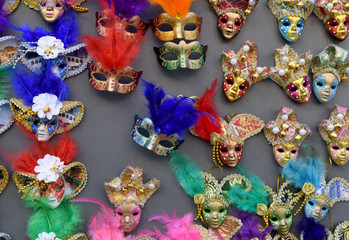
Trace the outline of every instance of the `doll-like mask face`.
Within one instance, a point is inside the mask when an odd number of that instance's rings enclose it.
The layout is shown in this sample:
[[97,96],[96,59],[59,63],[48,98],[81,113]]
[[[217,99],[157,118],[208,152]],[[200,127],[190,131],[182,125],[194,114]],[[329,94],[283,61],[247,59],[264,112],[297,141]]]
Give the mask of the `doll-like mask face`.
[[140,206],[134,203],[125,203],[127,204],[122,204],[115,209],[116,215],[120,216],[120,221],[122,230],[126,233],[130,233],[134,231],[140,220],[142,211]]
[[150,24],[151,24],[154,35],[159,39],[163,41],[171,41],[175,39],[195,40],[199,36],[201,28],[202,18],[197,16],[195,13],[190,12],[183,18],[178,19],[172,17],[166,13],[160,14],[157,18],[153,19],[149,19]]
[[65,8],[59,1],[55,0],[40,0],[39,5],[39,10],[43,18],[48,22],[54,22],[64,14]]
[[349,28],[349,15],[341,14],[338,15],[334,17],[330,17],[327,22],[326,27],[329,33],[339,40],[343,40],[347,37]]
[[184,139],[180,138],[176,134],[168,136],[168,135],[163,134],[155,132],[154,126],[150,118],[139,118],[136,114],[135,118],[135,122],[131,133],[133,138],[136,143],[152,151],[161,156],[166,156],[176,149],[178,148],[178,146],[184,142]]
[[130,67],[126,67],[125,69],[119,70],[117,69],[113,72],[109,71],[105,71],[99,64],[91,64],[89,67],[89,82],[96,90],[115,92],[122,94],[126,94],[132,92],[136,87],[138,83],[139,78],[143,72],[138,72],[134,70],[134,69]]
[[293,161],[297,158],[299,147],[295,145],[291,144],[278,144],[273,147],[273,152],[275,160],[276,160],[281,167],[285,167],[284,166],[289,160]]
[[305,103],[309,101],[311,94],[311,87],[309,82],[308,77],[304,77],[296,80],[291,83],[286,87],[287,91],[286,91],[289,96],[294,100],[298,102]]
[[299,17],[293,17],[289,16],[291,17],[285,17],[279,20],[278,24],[279,26],[279,30],[284,38],[288,41],[290,42],[294,42],[297,40],[298,40],[302,33],[304,25],[304,19]]
[[315,95],[320,102],[322,103],[329,102],[335,96],[339,82],[339,80],[331,73],[326,73],[318,76],[313,80],[313,87]]
[[335,142],[330,144],[328,144],[328,151],[332,160],[337,164],[340,165],[345,165],[349,159],[349,142],[343,141],[339,142]]
[[280,207],[270,213],[269,217],[269,221],[271,225],[275,227],[277,232],[281,235],[285,235],[288,234],[290,229],[292,225],[292,211],[288,208],[282,208]]
[[217,229],[222,224],[225,219],[227,215],[227,208],[221,203],[217,201],[212,202],[203,204],[202,211],[202,213],[204,220],[209,227],[213,229]]
[[56,180],[58,181],[47,183],[43,183],[40,190],[40,195],[46,197],[46,198],[51,201],[48,204],[54,208],[58,207],[62,200],[63,200],[65,189],[65,182],[63,178],[61,177],[60,177]]
[[51,120],[49,120],[46,118],[39,118],[37,114],[33,117],[32,126],[32,130],[36,137],[39,141],[46,141],[50,139],[55,133],[56,130],[58,129],[59,125],[57,117],[54,116]]
[[207,47],[196,41],[191,43],[187,44],[182,40],[178,45],[173,43],[164,43],[160,48],[154,47],[154,50],[158,57],[158,61],[160,65],[164,68],[168,70],[174,70],[180,68],[198,69],[202,67],[205,61],[206,55]]
[[219,143],[219,155],[222,162],[229,167],[234,167],[240,162],[242,155],[243,145],[240,144],[232,140],[225,140]]
[[305,213],[307,217],[311,217],[314,218],[315,221],[318,222],[323,219],[326,215],[329,209],[329,204],[324,200],[320,198],[312,198],[308,200],[307,201],[305,208]]
[[226,98],[230,101],[235,101],[239,99],[244,96],[249,87],[249,85],[248,81],[241,77],[240,76],[236,77],[232,74],[230,74],[225,77],[223,85],[223,90]]
[[220,15],[219,14],[218,23],[218,27],[220,31],[224,38],[229,39],[231,39],[237,35],[240,31],[243,25],[243,19],[238,13],[228,12]]

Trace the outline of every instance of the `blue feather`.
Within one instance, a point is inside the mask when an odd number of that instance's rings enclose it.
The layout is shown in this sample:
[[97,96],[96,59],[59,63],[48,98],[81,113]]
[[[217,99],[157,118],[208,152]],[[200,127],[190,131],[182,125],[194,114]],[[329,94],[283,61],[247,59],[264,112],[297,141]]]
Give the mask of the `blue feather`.
[[315,222],[316,221],[312,218],[303,218],[299,224],[298,227],[301,232],[302,232],[304,240],[320,240],[327,239],[326,231],[324,226],[319,223]]
[[57,21],[52,24],[52,35],[61,40],[64,44],[65,48],[66,48],[77,43],[77,38],[79,35],[79,28],[77,16],[76,12],[68,7],[67,7],[64,14]]
[[149,109],[150,116],[153,121],[153,122],[157,120],[158,113],[161,105],[162,100],[166,97],[166,93],[165,92],[162,88],[158,87],[157,87],[151,83],[147,82],[148,81],[143,80],[144,85],[144,89],[143,93],[145,97],[148,101],[148,105],[147,106]]
[[21,36],[23,41],[28,42],[37,42],[40,38],[44,36],[51,35],[49,31],[46,30],[42,27],[36,27],[34,30],[30,28],[28,24],[24,24],[21,26],[17,27],[17,28],[12,25],[15,30],[23,32]]

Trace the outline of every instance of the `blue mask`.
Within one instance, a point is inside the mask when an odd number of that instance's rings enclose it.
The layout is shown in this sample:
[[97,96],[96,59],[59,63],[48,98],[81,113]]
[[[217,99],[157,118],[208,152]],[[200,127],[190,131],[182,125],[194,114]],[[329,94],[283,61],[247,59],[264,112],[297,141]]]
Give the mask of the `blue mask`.
[[297,40],[298,40],[302,33],[304,25],[304,19],[299,17],[293,17],[289,16],[291,17],[286,17],[282,18],[279,22],[279,30],[284,38],[288,41],[290,42],[294,42]]
[[49,120],[46,118],[39,118],[37,114],[33,117],[32,124],[32,130],[36,137],[39,141],[46,141],[50,139],[54,134],[56,130],[57,130],[59,126],[57,117],[55,116],[50,120]]
[[315,221],[318,222],[323,219],[326,215],[329,209],[329,205],[324,199],[318,198],[312,198],[308,200],[307,201],[305,208],[305,213],[307,217],[311,217],[314,218]]
[[339,82],[339,80],[331,73],[326,73],[318,76],[313,80],[313,87],[315,95],[317,98],[321,103],[325,103],[331,101],[334,96],[335,96]]
[[[52,60],[52,72],[56,75],[62,79],[64,79],[66,76],[68,69],[68,65],[65,57],[63,56],[58,56],[58,57]],[[81,63],[79,62],[78,62],[77,65]]]

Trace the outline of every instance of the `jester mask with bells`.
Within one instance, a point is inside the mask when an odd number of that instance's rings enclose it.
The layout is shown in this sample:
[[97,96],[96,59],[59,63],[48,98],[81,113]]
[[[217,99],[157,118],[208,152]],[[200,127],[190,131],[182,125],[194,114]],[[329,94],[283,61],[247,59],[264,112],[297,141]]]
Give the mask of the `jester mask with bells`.
[[249,180],[245,177],[239,174],[231,174],[223,178],[221,182],[217,181],[214,176],[208,173],[202,172],[198,166],[186,155],[182,155],[176,150],[172,155],[170,162],[171,169],[175,174],[180,185],[188,195],[194,199],[194,203],[198,206],[198,215],[196,219],[200,218],[201,221],[207,225],[208,229],[204,229],[202,226],[198,226],[206,236],[211,236],[211,239],[217,239],[222,240],[231,239],[242,226],[241,220],[227,214],[228,208],[231,203],[230,197],[232,197],[229,190],[236,185],[240,188],[240,192],[252,190],[252,186]]
[[172,1],[164,0],[147,0],[152,4],[159,4],[163,8],[166,13],[162,13],[154,19],[149,19],[149,22],[152,27],[153,33],[159,40],[164,41],[171,41],[175,39],[195,40],[199,37],[201,29],[202,18],[197,16],[194,12],[189,12],[190,5],[195,0],[170,0]]
[[341,166],[346,164],[349,159],[349,109],[336,105],[332,110],[329,118],[321,122],[318,126],[318,130],[321,137],[326,142],[329,155],[332,160],[337,164]]
[[46,74],[40,75],[25,71],[24,67],[16,67],[13,79],[14,90],[21,99],[14,98],[10,99],[10,106],[14,119],[28,130],[33,132],[37,140],[42,141],[46,141],[56,134],[65,132],[70,130],[79,124],[82,119],[84,111],[84,107],[83,103],[76,101],[63,101],[68,95],[68,88],[61,80],[50,71]]
[[149,198],[159,189],[160,185],[160,181],[155,178],[152,179],[146,183],[143,183],[143,170],[136,167],[127,166],[123,171],[120,176],[115,178],[111,181],[105,184],[105,189],[108,197],[111,203],[115,206],[115,210],[116,216],[118,216],[120,220],[120,227],[124,233],[128,234],[133,232],[140,221],[142,208]]
[[[115,92],[122,94],[126,94],[132,92],[138,84],[139,77],[141,76],[142,72],[137,72],[130,66],[137,56],[144,38],[144,36],[139,32],[134,34],[132,38],[128,37],[126,32],[114,26],[106,33],[104,37],[100,38],[92,36],[88,36],[82,37],[86,44],[86,48],[89,54],[96,63],[89,65],[89,82],[96,90]],[[125,23],[119,23],[119,25],[125,25]]]
[[324,23],[325,27],[330,34],[339,40],[343,40],[347,37],[349,29],[349,0],[315,0],[315,7],[314,12],[317,17]]
[[331,44],[326,47],[322,52],[313,57],[313,61],[311,66],[311,70],[313,74],[313,90],[317,98],[321,103],[325,103],[331,101],[335,95],[337,91],[338,86],[341,81],[345,83],[348,79],[349,73],[349,62],[346,58],[348,54],[348,51],[337,46]]
[[146,9],[149,5],[147,0],[111,0],[99,0],[99,2],[102,6],[103,10],[99,12],[96,12],[96,30],[101,36],[105,37],[108,32],[114,30],[112,29],[117,28],[121,31],[124,31],[128,37],[134,37],[134,35],[144,35],[149,25],[142,20],[138,15]]
[[295,101],[302,103],[306,103],[309,101],[311,94],[311,88],[308,76],[312,59],[312,55],[308,52],[301,55],[298,55],[292,48],[287,45],[274,51],[275,67],[270,67],[269,73],[271,79],[284,89],[288,96],[292,98]]
[[33,143],[25,150],[14,156],[8,158],[13,161],[12,167],[15,171],[13,179],[20,192],[24,194],[22,198],[25,199],[26,206],[33,208],[33,213],[28,222],[27,232],[29,239],[34,240],[43,232],[49,233],[51,232],[55,233],[56,237],[62,239],[87,239],[84,234],[76,234],[81,222],[80,210],[76,204],[69,201],[80,193],[86,185],[87,179],[87,171],[83,163],[71,161],[77,156],[77,146],[73,139],[66,135],[62,135],[56,143],[40,142],[33,140]]
[[268,122],[264,128],[264,134],[268,141],[273,147],[273,154],[275,159],[282,168],[288,160],[294,161],[297,157],[299,148],[304,140],[311,134],[311,130],[307,125],[299,123],[297,116],[294,110],[286,107],[282,107],[279,111],[275,120]]
[[158,47],[154,47],[154,50],[157,56],[157,60],[162,67],[167,70],[175,70],[179,68],[200,69],[204,64],[206,57],[207,45],[202,45],[200,42],[196,41],[187,44],[182,40],[177,44],[170,42],[165,42],[162,46]]
[[210,5],[214,10],[218,16],[218,21],[217,25],[220,32],[222,36],[226,39],[231,39],[237,35],[240,31],[242,27],[245,22],[246,18],[251,12],[257,4],[258,4],[259,0],[209,0]]
[[265,67],[257,67],[258,52],[258,48],[256,44],[249,40],[236,52],[232,51],[223,52],[221,56],[221,63],[222,69],[224,73],[224,77],[223,90],[226,98],[230,101],[235,101],[243,97],[250,86],[268,77],[268,69]]
[[292,42],[297,41],[300,37],[303,31],[305,21],[312,12],[314,8],[314,3],[310,0],[268,0],[268,4],[269,8],[278,20],[278,24],[279,30],[282,35],[287,41]]

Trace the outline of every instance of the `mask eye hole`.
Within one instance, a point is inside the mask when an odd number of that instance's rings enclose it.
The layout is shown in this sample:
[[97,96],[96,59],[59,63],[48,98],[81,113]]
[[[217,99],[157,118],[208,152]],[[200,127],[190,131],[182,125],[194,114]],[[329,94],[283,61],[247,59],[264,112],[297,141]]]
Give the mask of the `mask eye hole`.
[[219,21],[224,24],[226,24],[228,21],[228,17],[224,14],[219,17]]
[[289,214],[288,212],[286,215],[286,218],[290,218],[291,216],[290,212]]
[[349,151],[349,147],[348,148],[347,146],[346,151]]
[[192,23],[189,23],[185,25],[184,30],[187,31],[195,31],[197,29],[197,25],[196,25]]
[[57,8],[61,7],[61,4],[57,2],[56,5]]
[[244,90],[245,89],[245,85],[240,85],[239,88],[240,90]]
[[283,21],[282,24],[283,26],[288,27],[290,26],[290,23],[287,21]]
[[116,213],[120,216],[123,216],[123,213],[121,212]]
[[159,140],[159,145],[164,146],[162,147],[170,148],[174,146],[173,143],[167,140],[161,140],[160,142]]
[[229,152],[227,151],[229,150],[225,147],[221,148],[220,147],[220,152],[225,153]]
[[222,207],[219,211],[219,213],[224,213],[225,211],[224,207],[223,209]]
[[59,69],[63,69],[66,68],[66,64],[60,63],[62,64],[59,64],[58,68],[59,66]]
[[228,83],[226,84],[233,85],[234,84],[233,79],[230,77],[228,77],[224,80]]
[[292,155],[293,154],[296,154],[298,152],[295,150],[291,150]]
[[303,85],[304,87],[308,86],[308,82],[307,81],[303,81]]
[[208,209],[204,209],[205,214],[206,213],[210,213],[211,211]]
[[195,52],[191,53],[188,57],[188,59],[193,60],[197,60],[201,58],[203,56],[201,54],[197,52]]
[[309,201],[308,204],[312,206],[314,205],[314,202],[313,201]]
[[297,90],[297,88],[295,87],[293,87],[289,90],[292,92],[296,92]]
[[173,31],[173,27],[169,24],[163,24],[159,26],[158,27],[159,30],[164,32]]
[[56,188],[56,191],[61,191],[62,190],[62,186],[60,186]]
[[339,147],[337,146],[332,146],[332,149],[337,150],[339,150]]
[[146,138],[149,138],[150,136],[149,131],[146,129],[142,127],[137,127],[137,130],[139,134]]
[[278,152],[283,153],[285,151],[281,148],[277,149]]
[[125,29],[126,32],[127,30],[127,32],[135,34],[137,31],[138,30],[135,26],[131,25],[127,25]]
[[178,56],[172,53],[168,53],[164,55],[161,57],[167,61],[171,61],[179,59],[176,57]]
[[100,24],[104,27],[108,28],[112,28],[113,26],[113,22],[109,19],[102,19],[101,21],[100,19]]
[[274,222],[278,220],[277,219],[276,217],[272,217],[271,220],[272,221]]
[[241,147],[237,146],[236,145],[235,150],[236,152],[240,152],[241,151]]
[[322,207],[322,210],[325,211],[327,210],[327,207],[323,206],[325,207]]
[[134,80],[128,77],[123,77],[121,78],[120,78],[118,82],[121,84],[123,84],[127,85],[132,83],[133,81]]
[[133,216],[137,216],[139,213],[138,212],[134,212],[133,215]]
[[320,87],[324,86],[323,85],[323,83],[321,82],[317,82],[316,85]]
[[298,29],[299,28],[303,26],[302,25],[299,21],[297,24]]
[[336,89],[336,87],[337,86],[333,85],[332,84],[331,89]]
[[235,26],[240,27],[241,26],[241,22],[242,21],[239,20],[235,21],[234,25],[235,23]]
[[93,73],[92,76],[96,79],[100,81],[107,81],[107,77],[102,73]]

